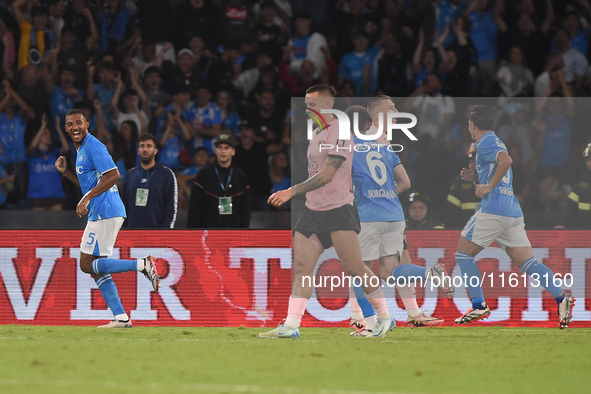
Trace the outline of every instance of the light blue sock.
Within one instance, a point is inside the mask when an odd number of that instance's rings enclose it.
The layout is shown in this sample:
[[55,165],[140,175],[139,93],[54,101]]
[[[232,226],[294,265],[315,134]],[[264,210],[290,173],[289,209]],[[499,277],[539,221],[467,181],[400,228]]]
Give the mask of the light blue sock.
[[110,274],[106,274],[95,280],[101,292],[104,299],[111,310],[115,316],[126,313],[121,303],[116,285],[112,278]]
[[538,274],[539,275],[538,279],[540,283],[555,299],[559,305],[564,297],[564,294],[562,289],[554,285],[553,281],[554,277],[552,270],[539,261],[534,257],[532,257],[523,264],[520,268],[521,271],[531,276],[534,274]]
[[353,285],[353,287],[357,301],[360,307],[365,318],[376,315],[375,309],[373,307],[366,297],[365,293],[361,286],[357,286]]
[[[472,308],[477,309],[484,309],[486,305],[481,286],[481,274],[479,269],[474,261],[474,257],[467,254],[456,251],[455,256],[457,263],[461,270],[462,274],[466,274],[466,286],[472,301]],[[473,283],[477,283],[478,285],[474,287]],[[477,278],[472,280],[473,276]]]
[[92,269],[95,274],[107,274],[124,272],[137,270],[137,260],[125,260],[109,258],[100,258],[94,260],[92,264]]
[[421,278],[424,282],[426,279],[426,267],[419,266],[412,264],[402,264],[392,270],[391,276],[395,278],[402,277],[406,278],[409,281],[414,282],[418,279],[415,278]]

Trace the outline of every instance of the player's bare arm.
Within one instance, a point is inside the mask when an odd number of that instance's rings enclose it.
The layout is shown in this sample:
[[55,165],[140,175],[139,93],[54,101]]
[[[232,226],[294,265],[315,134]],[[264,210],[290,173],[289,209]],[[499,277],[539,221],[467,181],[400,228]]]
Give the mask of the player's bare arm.
[[475,194],[479,197],[482,197],[487,194],[491,192],[496,185],[500,182],[510,168],[512,164],[512,160],[507,152],[501,151],[497,157],[497,167],[496,171],[494,175],[491,179],[488,184],[482,184],[477,186]]
[[337,171],[345,160],[345,157],[335,156],[329,156],[326,161],[325,166],[322,171],[319,172],[305,181],[290,188],[273,193],[268,199],[268,203],[276,207],[280,207],[292,198],[299,195],[315,190],[331,182]]
[[74,173],[67,169],[66,162],[66,158],[63,156],[58,157],[58,158],[54,164],[59,173],[66,178],[76,185],[80,187],[79,181],[77,177]]
[[411,185],[410,179],[403,165],[399,164],[400,165],[395,166],[393,170],[393,176],[396,183],[396,194],[399,195],[404,192],[410,189]]
[[93,198],[99,195],[113,187],[121,177],[121,176],[117,168],[115,168],[104,173],[98,184],[82,197],[76,208],[76,212],[80,218],[88,212],[88,206],[92,198]]

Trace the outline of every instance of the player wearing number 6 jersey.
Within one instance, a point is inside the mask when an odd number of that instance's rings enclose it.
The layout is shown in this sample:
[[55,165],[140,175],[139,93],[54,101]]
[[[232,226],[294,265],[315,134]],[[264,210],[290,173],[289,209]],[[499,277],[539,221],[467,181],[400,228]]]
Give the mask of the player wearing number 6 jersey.
[[[459,325],[486,318],[490,315],[490,310],[486,304],[480,284],[481,274],[473,259],[480,251],[495,241],[501,246],[522,272],[539,279],[544,288],[553,296],[558,304],[559,328],[566,328],[572,319],[572,311],[575,301],[571,294],[567,294],[553,283],[553,272],[533,256],[531,245],[525,231],[522,211],[517,200],[513,194],[511,165],[512,161],[504,144],[492,130],[495,114],[492,108],[476,104],[469,113],[469,130],[472,137],[476,142],[476,162],[468,169],[464,168],[461,172],[462,179],[478,183],[475,194],[482,199],[481,208],[468,222],[462,232],[456,255],[456,260],[463,274],[467,275],[466,286],[472,301],[472,307],[463,315],[454,321]],[[478,280],[473,282],[479,285],[475,287],[470,279],[476,276]],[[547,282],[541,278],[551,278]]]
[[130,271],[140,271],[150,280],[155,291],[158,291],[159,281],[154,258],[150,256],[135,260],[121,260],[106,257],[112,254],[116,238],[126,215],[124,206],[120,198],[116,183],[121,177],[116,166],[108,152],[106,146],[88,132],[89,123],[83,111],[79,110],[71,110],[66,115],[65,129],[75,145],[77,152],[75,167],[77,175],[66,169],[66,157],[60,156],[55,163],[56,169],[64,176],[74,183],[80,186],[84,194],[77,206],[76,211],[79,216],[88,215],[88,221],[80,246],[80,267],[82,271],[91,274],[114,316],[114,320],[98,328],[131,328],[131,322],[121,303],[115,283],[109,274]]
[[[352,121],[356,112],[360,130],[366,130],[366,136],[374,136],[376,140],[365,140],[355,136],[354,140],[355,146],[352,171],[355,199],[358,208],[361,224],[359,239],[363,261],[369,266],[377,259],[381,278],[387,280],[397,276],[430,278],[435,275],[440,277],[440,282],[448,284],[442,289],[448,294],[452,294],[451,282],[442,280],[446,273],[441,265],[429,268],[411,265],[408,251],[404,252],[404,238],[405,222],[404,211],[397,196],[410,188],[411,182],[399,158],[384,135],[377,136],[378,130],[379,118],[383,116],[384,122],[388,112],[398,112],[389,96],[379,96],[369,100],[367,109],[358,105],[347,108],[346,113]],[[439,325],[444,320],[432,317],[420,311],[416,301],[413,283],[408,283],[404,286],[397,286],[408,314],[407,323],[413,327]],[[358,329],[352,336],[367,336],[373,328],[376,314],[357,287],[354,291],[358,298],[351,297],[352,321],[360,321],[364,316],[367,326]],[[367,125],[371,121],[372,125],[369,129],[361,125]],[[357,307],[355,300],[359,305],[361,312]]]

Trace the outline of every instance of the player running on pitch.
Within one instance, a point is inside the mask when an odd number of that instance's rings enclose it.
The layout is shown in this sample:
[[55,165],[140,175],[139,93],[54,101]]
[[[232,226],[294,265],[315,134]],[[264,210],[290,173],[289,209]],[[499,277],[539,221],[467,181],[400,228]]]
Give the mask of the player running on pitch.
[[[371,142],[355,136],[355,151],[353,161],[352,177],[355,188],[355,198],[361,222],[361,230],[359,238],[363,260],[369,267],[374,260],[378,260],[380,277],[387,281],[401,276],[408,280],[404,286],[397,286],[408,314],[407,324],[413,327],[430,326],[441,324],[443,320],[428,315],[420,311],[417,305],[414,284],[409,281],[412,276],[428,280],[437,275],[438,283],[448,298],[453,298],[454,289],[449,278],[440,264],[428,269],[424,267],[408,264],[399,265],[404,248],[404,236],[405,224],[404,211],[397,196],[410,188],[411,182],[405,169],[398,156],[392,149],[388,140],[383,133]],[[388,112],[398,112],[390,96],[378,96],[369,100],[366,111],[363,106],[352,106],[347,109],[346,113],[352,120],[354,112],[358,114],[359,129],[364,131],[371,118],[372,126],[363,133],[372,136],[377,134],[380,116],[385,126]],[[367,336],[372,334],[375,312],[356,288],[355,293],[360,296],[357,300],[368,325],[353,332],[352,336]],[[361,316],[357,315],[352,310],[352,318],[359,321]],[[406,262],[410,264],[410,256],[406,250]]]
[[91,274],[101,292],[104,299],[114,315],[114,320],[98,328],[131,328],[132,324],[121,303],[116,286],[110,274],[129,271],[140,271],[150,280],[155,291],[159,288],[159,279],[154,258],[150,256],[135,260],[123,260],[106,257],[112,254],[115,241],[126,215],[116,184],[121,177],[116,166],[107,150],[106,146],[88,132],[89,123],[83,111],[74,109],[67,112],[65,128],[77,149],[76,164],[76,175],[66,168],[66,157],[60,156],[55,163],[56,169],[73,183],[80,186],[84,194],[77,206],[76,211],[79,217],[88,214],[88,222],[81,241],[80,267],[83,272]]
[[[491,312],[485,302],[481,286],[481,274],[474,260],[475,256],[494,241],[501,246],[520,270],[539,282],[555,299],[558,305],[559,328],[565,328],[570,323],[575,300],[571,294],[567,294],[553,283],[554,274],[550,269],[533,256],[532,249],[524,227],[523,213],[517,200],[513,194],[512,181],[511,159],[504,144],[492,130],[495,114],[492,108],[482,105],[475,105],[469,113],[469,132],[476,143],[476,164],[468,169],[464,168],[461,172],[462,179],[478,183],[475,194],[482,199],[481,208],[468,222],[462,232],[455,258],[463,274],[467,274],[466,286],[472,302],[472,308],[454,321],[459,325],[489,317]],[[472,284],[471,277],[476,277],[477,287]]]

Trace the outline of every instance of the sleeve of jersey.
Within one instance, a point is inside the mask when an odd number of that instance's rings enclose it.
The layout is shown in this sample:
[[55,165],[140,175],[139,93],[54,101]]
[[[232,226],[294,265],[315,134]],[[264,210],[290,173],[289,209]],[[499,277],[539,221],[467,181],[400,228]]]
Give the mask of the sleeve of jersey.
[[401,164],[401,162],[399,157],[396,152],[391,152],[391,154],[393,162],[392,168],[396,167],[397,165]]
[[105,145],[101,144],[95,144],[94,149],[92,156],[93,161],[96,169],[101,175],[108,171],[116,167],[116,166]]
[[343,140],[338,138],[339,134],[338,129],[335,129],[329,134],[326,142],[320,145],[320,149],[325,150],[329,156],[336,156],[343,157],[345,160],[350,157],[353,149],[352,144],[352,139]]
[[483,143],[478,146],[478,155],[482,157],[486,163],[496,163],[497,159],[498,153],[502,151],[506,152],[506,149],[496,144],[493,139],[488,139],[490,140],[483,141]]

